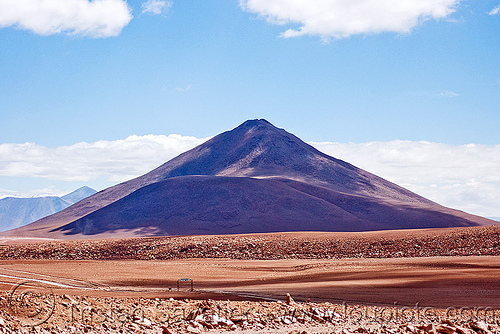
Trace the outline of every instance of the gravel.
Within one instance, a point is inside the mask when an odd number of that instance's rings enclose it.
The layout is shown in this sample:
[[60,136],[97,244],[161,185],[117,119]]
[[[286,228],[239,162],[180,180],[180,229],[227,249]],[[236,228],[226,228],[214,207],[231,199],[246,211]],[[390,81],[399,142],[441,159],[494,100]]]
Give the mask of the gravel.
[[159,334],[180,333],[226,332],[243,333],[285,333],[289,334],[330,333],[346,334],[357,333],[445,333],[455,334],[500,333],[500,327],[495,317],[490,314],[470,312],[457,318],[457,311],[451,312],[440,309],[426,309],[386,307],[323,303],[295,303],[291,297],[287,302],[268,302],[197,300],[97,297],[64,295],[52,297],[45,295],[39,297],[36,308],[39,313],[33,316],[34,305],[32,301],[27,307],[17,307],[16,301],[12,302],[10,292],[1,292],[0,297],[0,333],[38,333],[42,334],[63,333],[155,333]]
[[442,234],[431,230],[417,233],[410,231],[406,233],[380,235],[346,234],[342,236],[322,236],[318,233],[309,236],[277,233],[269,234],[210,236],[157,237],[142,238],[60,241],[42,243],[0,246],[0,259],[41,259],[64,260],[120,260],[124,259],[145,260],[160,260],[198,258],[218,258],[268,260],[289,259],[319,259],[364,258],[424,257],[443,256],[463,256],[500,255],[500,227],[496,226],[453,229]]

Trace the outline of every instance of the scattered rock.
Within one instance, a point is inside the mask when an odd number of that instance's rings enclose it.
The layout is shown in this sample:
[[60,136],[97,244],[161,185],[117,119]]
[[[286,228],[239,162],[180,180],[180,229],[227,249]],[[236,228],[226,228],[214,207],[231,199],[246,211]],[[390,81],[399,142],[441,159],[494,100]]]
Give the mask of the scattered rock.
[[444,323],[436,326],[436,332],[446,334],[452,334],[456,332],[456,328]]
[[156,260],[200,258],[263,259],[267,260],[284,259],[319,259],[360,257],[367,258],[418,257],[445,256],[500,255],[500,226],[485,226],[456,229],[448,234],[435,235],[431,232],[420,234],[392,237],[378,237],[366,238],[358,236],[335,238],[285,238],[277,234],[251,236],[247,235],[225,236],[193,236],[142,238],[61,241],[33,244],[5,245],[0,248],[0,259],[107,260],[131,259],[142,260]]

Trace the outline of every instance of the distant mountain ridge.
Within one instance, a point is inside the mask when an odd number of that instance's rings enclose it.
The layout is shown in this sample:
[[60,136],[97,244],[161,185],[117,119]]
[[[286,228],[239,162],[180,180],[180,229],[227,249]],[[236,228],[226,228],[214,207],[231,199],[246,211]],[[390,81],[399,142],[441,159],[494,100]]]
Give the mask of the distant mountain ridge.
[[26,225],[39,219],[60,211],[81,200],[96,193],[94,189],[84,186],[62,197],[51,196],[24,198],[16,197],[7,197],[0,200],[0,231],[4,231]]
[[59,238],[72,238],[204,234],[223,234],[298,231],[352,231],[492,225],[494,221],[442,206],[397,185],[343,161],[327,155],[307,144],[292,134],[262,119],[249,120],[232,130],[219,134],[206,142],[174,158],[144,175],[104,190],[60,212],[23,227],[7,232],[8,235]]

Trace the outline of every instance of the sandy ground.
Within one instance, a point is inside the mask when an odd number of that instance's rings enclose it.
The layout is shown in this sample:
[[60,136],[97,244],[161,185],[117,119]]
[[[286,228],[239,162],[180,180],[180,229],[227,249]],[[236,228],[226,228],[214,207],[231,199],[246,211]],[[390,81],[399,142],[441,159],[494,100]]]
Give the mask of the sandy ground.
[[[245,333],[420,333],[500,333],[500,230],[497,226],[481,228],[374,232],[345,234],[331,233],[298,233],[222,236],[200,236],[71,241],[39,240],[35,243],[24,239],[1,241],[0,256],[0,333],[33,332],[33,327],[25,325],[43,314],[17,313],[12,301],[27,301],[34,297],[34,310],[55,306],[50,320],[36,327],[38,333],[191,333],[231,331]],[[430,307],[442,315],[432,320],[407,321],[403,319],[346,324],[337,312],[346,305],[349,310],[364,310],[373,315],[378,310],[387,308],[396,314],[406,308],[416,309]],[[441,316],[450,308],[478,311],[488,306],[496,310],[496,317],[486,324],[478,319],[459,320]],[[103,310],[120,314],[135,309],[145,310],[146,320],[130,315],[122,323],[110,322]],[[214,319],[214,314],[227,309],[251,310],[252,317],[248,321],[228,316]],[[165,313],[183,309],[182,321],[174,324],[163,321]],[[189,277],[194,283],[194,291],[190,291],[190,282],[183,282],[177,291],[177,280]],[[92,323],[92,312],[107,320],[98,324]],[[296,302],[286,303],[288,293]],[[75,321],[73,311],[82,318]],[[329,313],[321,310],[336,310]]]
[[[348,302],[387,305],[392,305],[395,301],[400,305],[421,305],[437,307],[460,306],[474,307],[479,306],[500,308],[500,257],[494,256],[479,257],[450,257],[370,259],[310,260],[270,260],[195,259],[162,261],[96,261],[6,260],[0,261],[0,279],[4,290],[10,290],[12,285],[21,280],[37,280],[52,285],[53,289],[98,296],[103,295],[128,296],[147,294],[152,297],[165,298],[173,297],[227,299],[248,298],[266,300],[283,300],[288,292],[298,301],[329,302]],[[195,292],[187,292],[189,283],[181,283],[181,293],[177,292],[176,281],[182,278],[193,279]]]
[[[500,333],[497,318],[485,317],[488,322],[469,317],[469,313],[484,307],[492,307],[500,321],[500,257],[496,256],[470,257],[387,258],[383,259],[283,260],[190,259],[158,261],[124,260],[89,261],[55,260],[0,260],[0,332],[32,333],[34,327],[38,333],[192,333],[232,331],[238,333],[370,333]],[[29,302],[30,307],[43,310],[40,314],[17,312],[11,300],[27,302],[32,292],[41,294],[40,301]],[[176,284],[179,278],[191,278],[194,283],[194,291],[190,291],[190,282],[183,282],[177,291]],[[404,319],[402,309],[410,309],[411,321]],[[459,307],[471,310],[457,318]],[[429,318],[423,316],[425,307],[433,312]],[[38,317],[49,320],[38,325]],[[452,307],[455,311],[449,315],[445,309]],[[248,318],[242,319],[241,313],[248,311]],[[295,301],[287,300],[287,293],[294,297]],[[356,321],[361,313],[363,321]]]

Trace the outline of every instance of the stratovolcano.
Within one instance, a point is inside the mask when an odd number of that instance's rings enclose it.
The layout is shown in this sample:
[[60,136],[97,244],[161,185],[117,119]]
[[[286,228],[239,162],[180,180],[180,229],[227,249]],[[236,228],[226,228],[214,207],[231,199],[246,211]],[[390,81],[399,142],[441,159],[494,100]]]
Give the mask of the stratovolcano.
[[20,228],[6,232],[2,235],[59,238],[69,238],[209,234],[225,234],[300,231],[357,231],[475,226],[495,224],[491,220],[442,206],[382,178],[321,152],[284,130],[276,127],[264,119],[247,121],[234,129],[223,133],[165,163],[147,174],[104,190],[60,212]]

